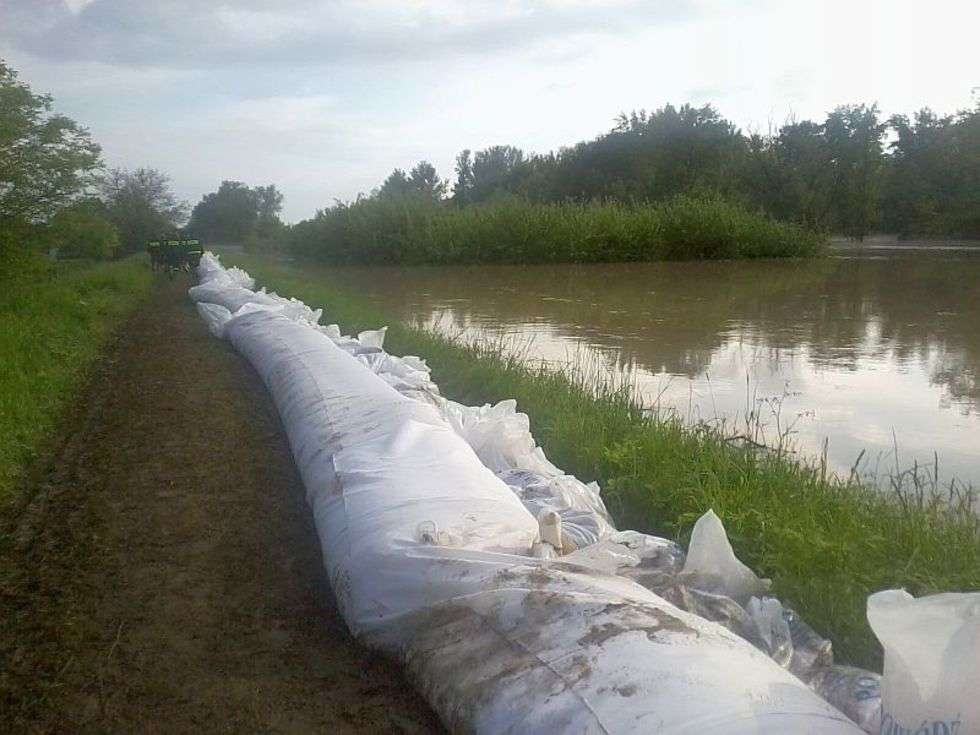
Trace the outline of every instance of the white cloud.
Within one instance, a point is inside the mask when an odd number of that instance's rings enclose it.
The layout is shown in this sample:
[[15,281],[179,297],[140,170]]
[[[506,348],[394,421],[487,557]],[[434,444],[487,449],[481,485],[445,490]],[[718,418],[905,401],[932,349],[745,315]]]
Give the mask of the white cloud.
[[240,0],[236,2],[102,0],[2,0],[0,39],[6,59],[38,89],[54,93],[57,107],[91,128],[111,165],[153,165],[172,173],[182,195],[194,201],[226,178],[281,185],[286,194],[286,216],[295,221],[337,197],[349,198],[378,184],[390,170],[426,158],[448,177],[458,150],[508,142],[539,153],[607,131],[617,112],[672,102],[712,102],[741,127],[765,128],[790,114],[819,118],[838,103],[879,101],[885,113],[912,111],[926,104],[947,113],[970,103],[970,87],[980,85],[972,36],[980,23],[980,6],[948,0],[933,0],[927,13],[910,0],[751,1],[583,0],[336,0]]

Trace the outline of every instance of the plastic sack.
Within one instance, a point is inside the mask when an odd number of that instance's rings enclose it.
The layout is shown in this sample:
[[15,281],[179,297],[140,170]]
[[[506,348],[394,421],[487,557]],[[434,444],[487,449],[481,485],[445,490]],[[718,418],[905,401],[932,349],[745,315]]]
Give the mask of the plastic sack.
[[878,734],[880,730],[882,705],[881,696],[881,675],[854,667],[839,665],[831,665],[816,670],[810,682],[813,689],[828,702],[843,712],[865,732]]
[[528,470],[511,469],[498,473],[498,477],[511,487],[531,514],[538,518],[545,512],[555,512],[561,519],[560,545],[556,546],[563,554],[585,548],[614,533],[615,529],[603,513],[598,512],[590,492],[575,479],[565,475],[549,477]]
[[616,532],[601,541],[576,551],[565,557],[564,561],[580,565],[606,573],[625,577],[653,591],[656,586],[645,583],[652,579],[661,580],[678,572],[684,564],[684,552],[674,541],[629,530]]
[[197,310],[212,335],[223,339],[225,325],[231,317],[230,311],[224,307],[217,304],[202,302],[198,302],[196,305]]
[[792,609],[783,607],[782,615],[788,627],[793,648],[792,657],[788,665],[790,671],[805,681],[809,682],[814,673],[831,666],[834,660],[831,642],[818,634]]
[[792,659],[794,650],[789,626],[783,615],[783,607],[777,599],[769,597],[752,597],[749,601],[746,610],[754,626],[754,632],[761,641],[763,649],[780,665],[788,668]]
[[916,732],[924,727],[927,733],[975,734],[980,732],[980,593],[948,593],[915,598],[904,590],[889,590],[872,594],[868,599],[867,612],[869,623],[884,648],[884,669],[881,688],[883,705],[881,733]]
[[771,584],[769,580],[759,578],[736,557],[721,521],[713,510],[709,510],[695,523],[683,572],[687,585],[697,589],[727,596],[744,605],[751,597],[765,595]]

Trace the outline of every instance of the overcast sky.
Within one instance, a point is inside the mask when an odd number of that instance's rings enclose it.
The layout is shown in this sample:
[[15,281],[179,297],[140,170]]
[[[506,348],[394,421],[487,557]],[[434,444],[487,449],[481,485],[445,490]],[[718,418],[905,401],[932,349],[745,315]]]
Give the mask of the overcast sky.
[[0,55],[36,89],[54,94],[57,108],[89,127],[109,166],[153,166],[170,173],[179,194],[194,204],[224,178],[277,186],[286,194],[284,217],[291,222],[312,215],[315,209],[374,187],[392,170],[428,158],[448,178],[458,150],[507,143],[540,153],[607,131],[618,111],[683,103],[712,103],[743,128],[763,129],[788,117],[819,117],[838,104],[877,101],[886,114],[912,111],[926,105],[944,113],[971,106],[971,88],[980,85],[980,4],[974,0],[808,0],[673,0],[669,1],[393,0],[228,0],[0,0]]

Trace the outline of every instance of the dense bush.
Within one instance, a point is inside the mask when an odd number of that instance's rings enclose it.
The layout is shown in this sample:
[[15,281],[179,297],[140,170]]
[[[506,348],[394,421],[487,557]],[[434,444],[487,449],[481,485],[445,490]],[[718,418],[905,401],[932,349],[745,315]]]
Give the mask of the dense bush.
[[493,203],[456,208],[422,197],[372,197],[318,212],[315,218],[296,225],[290,233],[289,248],[294,255],[334,263],[514,263],[631,261],[806,256],[818,253],[824,238],[799,226],[778,222],[715,196],[681,196],[656,204],[589,203],[535,204],[517,199],[503,199]]
[[119,236],[115,225],[108,220],[104,205],[99,200],[84,200],[60,210],[50,221],[48,236],[51,247],[57,248],[60,256],[96,259],[106,258],[112,255],[119,245]]

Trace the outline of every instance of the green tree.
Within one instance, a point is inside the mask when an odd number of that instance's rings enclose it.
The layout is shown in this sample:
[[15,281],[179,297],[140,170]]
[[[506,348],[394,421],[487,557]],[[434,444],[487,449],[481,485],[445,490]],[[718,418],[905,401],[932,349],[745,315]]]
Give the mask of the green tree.
[[642,201],[656,201],[690,191],[731,192],[735,186],[738,165],[746,151],[745,139],[737,128],[710,105],[699,107],[684,105],[679,108],[669,104],[651,112],[643,110],[620,114],[612,130],[591,141],[583,142],[552,155],[535,157],[530,163],[524,190],[528,197],[538,201],[612,199]]
[[438,175],[433,165],[426,161],[419,161],[407,175],[404,170],[396,168],[375,192],[375,196],[382,198],[409,196],[419,196],[436,201],[441,201],[445,195],[446,189],[446,184]]
[[884,224],[887,229],[904,236],[915,235],[980,237],[980,107],[972,111],[962,111],[955,115],[941,116],[926,108],[915,113],[911,120],[905,115],[894,115],[888,123],[895,134],[883,184],[883,202]]
[[246,249],[253,250],[275,248],[282,247],[288,234],[288,228],[281,220],[279,216],[283,205],[284,197],[272,183],[266,186],[254,187],[257,205],[257,217],[254,230],[245,240]]
[[259,215],[259,198],[258,193],[242,182],[224,180],[217,191],[205,195],[193,209],[187,228],[187,233],[211,242],[240,244],[254,231]]
[[749,136],[747,143],[747,152],[739,171],[739,190],[745,198],[779,219],[791,220],[813,227],[825,229],[833,227],[837,219],[834,209],[834,193],[837,179],[832,152],[826,139],[824,125],[813,122],[789,120],[774,134]]
[[877,224],[880,179],[883,163],[882,140],[887,126],[879,120],[877,105],[841,105],[828,115],[824,128],[835,178],[832,198],[839,232],[861,239]]
[[283,194],[273,185],[250,187],[241,181],[222,181],[218,190],[205,195],[194,208],[186,230],[188,234],[213,242],[243,244],[249,249],[271,246],[283,235],[285,228],[279,217],[283,202]]
[[266,186],[253,187],[257,202],[257,214],[260,221],[269,221],[278,218],[283,206],[284,196],[272,183]]
[[0,219],[19,219],[31,222],[44,219],[72,200],[93,183],[96,170],[101,167],[99,147],[91,141],[88,131],[69,118],[51,112],[52,98],[48,95],[34,93],[27,84],[18,81],[17,73],[0,60]]
[[470,201],[469,195],[473,187],[472,152],[470,149],[465,149],[457,155],[455,165],[456,181],[453,186],[453,200],[460,205],[468,204]]
[[460,204],[465,204],[485,201],[502,192],[513,192],[519,188],[519,178],[526,172],[527,157],[521,149],[508,145],[496,145],[472,154],[470,150],[464,150],[458,155],[456,164],[457,180],[453,189],[454,200]]
[[447,185],[438,175],[436,170],[432,164],[423,160],[418,163],[411,171],[408,178],[408,182],[412,191],[435,201],[440,201],[445,197]]
[[409,178],[403,169],[396,168],[385,180],[381,185],[376,192],[376,196],[384,198],[397,197],[406,195],[411,189]]
[[172,189],[169,177],[156,169],[140,168],[133,171],[112,168],[103,179],[101,187],[101,197],[105,204],[109,218],[118,230],[121,249],[125,252],[136,252],[143,249],[147,240],[166,235],[174,235],[186,218],[187,204],[178,200]]
[[119,244],[119,238],[116,228],[109,219],[104,203],[97,199],[91,198],[76,202],[60,210],[50,221],[47,235],[51,246],[58,248],[59,254],[63,256],[99,259],[110,257]]

